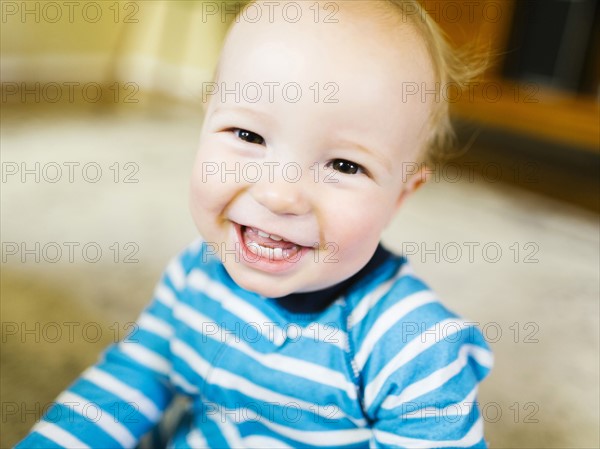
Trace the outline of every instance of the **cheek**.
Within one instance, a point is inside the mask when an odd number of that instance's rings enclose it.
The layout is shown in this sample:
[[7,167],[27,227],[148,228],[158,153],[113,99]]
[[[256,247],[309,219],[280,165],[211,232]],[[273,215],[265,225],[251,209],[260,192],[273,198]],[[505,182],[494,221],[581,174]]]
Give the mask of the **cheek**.
[[202,181],[201,174],[197,173],[196,169],[194,169],[190,185],[189,202],[189,208],[194,222],[201,235],[205,238],[210,237],[210,233],[206,226],[208,216],[207,212],[206,196],[204,193],[205,184],[200,181]]
[[358,256],[373,250],[379,241],[380,236],[389,215],[390,202],[387,196],[382,197],[366,194],[360,197],[354,196],[350,199],[338,200],[332,203],[333,209],[325,210],[323,217],[327,224],[324,229],[325,239],[336,244],[340,251],[350,255],[354,254]]
[[192,178],[190,186],[190,202],[192,211],[207,209],[210,209],[210,203],[214,198],[210,195],[206,195],[210,190],[209,186],[212,184],[210,176],[208,176],[202,163],[196,163],[192,174]]
[[194,165],[192,176],[190,191],[190,198],[193,210],[198,209],[205,211],[218,212],[223,206],[235,193],[239,186],[232,182],[232,175],[227,176],[227,170],[232,163],[222,158],[215,157],[214,155],[227,154],[224,148],[220,148],[218,144],[207,141],[202,143],[198,151]]
[[221,182],[220,173],[215,170],[209,170],[207,163],[197,162],[194,167],[190,187],[190,200],[189,200],[191,215],[201,235],[206,238],[214,237],[213,233],[216,231],[216,226],[221,222],[220,218],[228,202],[228,198],[232,197],[234,193],[227,193],[231,186]]
[[342,252],[359,256],[370,251],[375,248],[379,240],[380,234],[380,227],[378,226],[376,218],[371,215],[369,220],[363,216],[347,222],[348,224],[343,228],[340,227],[339,244]]

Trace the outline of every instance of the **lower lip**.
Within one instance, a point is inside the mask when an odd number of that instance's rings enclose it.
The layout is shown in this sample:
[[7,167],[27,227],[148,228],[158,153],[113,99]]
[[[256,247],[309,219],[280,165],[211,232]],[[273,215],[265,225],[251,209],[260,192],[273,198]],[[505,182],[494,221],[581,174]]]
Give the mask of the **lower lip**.
[[241,262],[248,266],[264,272],[273,273],[281,273],[293,270],[303,258],[312,248],[306,247],[301,247],[298,253],[288,259],[278,260],[274,260],[270,258],[262,257],[253,253],[247,248],[242,231],[242,226],[237,223],[233,223],[238,245],[236,245]]

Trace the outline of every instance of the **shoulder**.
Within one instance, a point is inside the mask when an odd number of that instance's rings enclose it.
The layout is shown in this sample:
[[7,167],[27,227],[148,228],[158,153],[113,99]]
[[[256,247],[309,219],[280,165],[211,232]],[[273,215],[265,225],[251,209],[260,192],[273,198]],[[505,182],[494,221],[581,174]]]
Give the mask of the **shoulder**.
[[198,237],[182,249],[173,257],[172,257],[167,266],[167,270],[171,269],[180,270],[182,274],[186,275],[193,271],[196,268],[201,268],[203,265],[218,262],[215,251],[200,237]]
[[174,286],[180,291],[189,284],[189,280],[195,276],[202,275],[209,276],[214,279],[221,277],[221,272],[223,267],[216,250],[211,244],[207,243],[199,236],[170,259],[164,271],[164,279]]
[[444,307],[433,290],[419,277],[415,273],[409,261],[404,256],[392,255],[381,267],[352,290],[346,299],[349,307],[348,326],[352,330],[357,338],[362,339],[366,338],[368,334],[376,329],[380,332],[387,330],[398,331],[398,325],[405,331],[414,324],[425,324],[432,321],[441,321],[446,318],[456,316]]
[[172,307],[178,303],[204,301],[211,292],[218,297],[221,292],[227,293],[232,287],[233,282],[225,270],[215,248],[208,244],[201,238],[197,238],[171,258],[164,270],[162,276],[155,289],[155,297],[166,305]]
[[376,407],[390,394],[396,394],[415,382],[454,364],[455,370],[468,364],[472,365],[474,380],[478,381],[485,377],[492,365],[492,356],[476,322],[461,317],[444,306],[434,291],[415,274],[408,260],[403,256],[394,256],[359,288],[355,290],[356,296],[347,298],[349,307],[348,326],[355,368],[360,373],[367,408]]

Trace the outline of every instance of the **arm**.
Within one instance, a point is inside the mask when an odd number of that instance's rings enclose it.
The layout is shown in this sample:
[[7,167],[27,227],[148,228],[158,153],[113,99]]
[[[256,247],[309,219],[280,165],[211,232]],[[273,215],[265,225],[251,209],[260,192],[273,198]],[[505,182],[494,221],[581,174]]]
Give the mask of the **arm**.
[[477,402],[477,386],[487,375],[493,364],[493,357],[481,333],[474,324],[458,318],[441,305],[434,294],[417,281],[409,278],[402,281],[403,287],[394,289],[372,309],[374,313],[357,323],[354,330],[357,347],[354,362],[360,369],[363,394],[363,408],[373,430],[371,447],[384,448],[422,448],[461,447],[486,448],[483,436],[483,422]]
[[[427,330],[428,334],[418,336],[408,344],[384,368],[384,372],[393,371],[385,382],[375,379],[366,387],[371,395],[377,395],[372,412],[375,417],[374,432],[374,447],[419,447],[428,448],[455,447],[486,448],[483,432],[483,421],[477,401],[478,385],[492,367],[492,356],[478,330],[461,320],[449,319]],[[444,326],[453,334],[443,335],[444,331],[436,332],[436,327],[443,330]],[[409,374],[410,370],[415,370],[415,374]]]
[[181,287],[181,264],[177,258],[169,266],[155,290],[153,301],[140,316],[135,327],[135,331],[122,341],[109,347],[99,362],[84,372],[66,391],[59,395],[54,404],[26,438],[19,443],[16,448],[96,447],[101,448],[135,447],[140,438],[158,422],[175,394],[168,377],[171,370],[169,339],[173,331],[172,309],[173,301]]

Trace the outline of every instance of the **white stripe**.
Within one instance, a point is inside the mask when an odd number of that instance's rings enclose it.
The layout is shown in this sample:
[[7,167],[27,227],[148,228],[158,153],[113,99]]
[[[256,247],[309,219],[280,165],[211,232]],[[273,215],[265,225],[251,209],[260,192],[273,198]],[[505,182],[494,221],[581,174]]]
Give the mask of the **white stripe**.
[[[356,426],[365,426],[367,422],[363,419],[356,419],[346,415],[338,406],[324,407],[316,403],[311,403],[294,397],[281,394],[264,387],[255,384],[242,377],[220,368],[216,368],[212,366],[205,360],[192,348],[180,340],[173,341],[173,352],[183,360],[204,379],[212,385],[217,385],[221,387],[237,391],[258,401],[264,401],[271,404],[284,406],[287,404],[294,404],[294,406],[309,412],[317,414],[326,419],[341,419],[346,418],[353,422]],[[210,381],[206,378],[210,373]]]
[[449,447],[453,448],[464,447],[469,447],[481,441],[483,437],[483,422],[481,416],[465,436],[459,440],[448,441],[424,440],[405,437],[388,432],[375,430],[374,434],[377,441],[383,444],[394,446],[414,448],[442,448]]
[[91,367],[82,374],[82,378],[86,379],[101,388],[112,393],[121,398],[125,402],[132,404],[138,407],[140,412],[148,419],[153,422],[157,422],[160,418],[161,412],[155,404],[139,390],[132,387],[126,384],[109,374],[95,367]]
[[73,449],[89,449],[90,447],[74,436],[70,433],[61,428],[55,424],[43,421],[41,421],[33,427],[32,432],[35,432],[63,447]]
[[131,342],[121,342],[119,345],[120,350],[134,360],[139,363],[159,373],[168,375],[171,370],[171,363],[166,359],[154,352],[139,344]]
[[187,393],[190,394],[198,394],[199,390],[196,386],[189,383],[184,377],[177,373],[173,372],[170,377],[171,381],[174,385],[179,387]]
[[355,357],[356,362],[359,370],[362,370],[368,359],[374,347],[384,334],[406,315],[424,305],[438,301],[436,296],[431,290],[425,290],[410,295],[404,298],[381,314],[378,319],[374,322]]
[[176,297],[174,293],[168,286],[161,282],[157,287],[155,291],[154,295],[158,301],[159,301],[169,308],[173,308],[176,301]]
[[230,422],[230,415],[228,414],[223,415],[220,407],[216,407],[216,409],[219,413],[219,417],[211,413],[207,414],[208,418],[212,420],[217,426],[221,432],[221,434],[226,441],[228,448],[241,448],[245,447],[242,440],[241,436],[236,426]]
[[408,262],[405,262],[401,269],[399,271],[394,277],[381,284],[374,290],[368,294],[354,307],[352,312],[348,318],[348,327],[350,328],[354,326],[364,318],[372,307],[377,304],[378,301],[385,296],[385,295],[400,278],[407,275],[413,274],[413,271]]
[[[247,355],[264,366],[281,372],[285,372],[321,384],[331,386],[345,392],[350,399],[357,399],[356,386],[340,372],[314,363],[275,353],[264,354],[257,351],[240,339],[234,336],[229,332],[219,327],[216,323],[185,304],[181,304],[175,311],[175,316],[193,329],[219,342],[224,343]],[[211,332],[207,333],[208,328]]]
[[186,443],[192,448],[197,448],[195,449],[203,448],[207,448],[208,444],[206,440],[203,436],[198,429],[193,429],[186,437]]
[[199,355],[196,351],[179,339],[173,339],[171,349],[173,354],[181,359],[197,373],[205,381],[212,368],[210,364]]
[[329,324],[325,324],[314,322],[301,329],[301,336],[304,338],[331,344],[340,348],[345,351],[349,351],[347,333],[340,328]]
[[[264,314],[258,309],[237,296],[222,284],[211,279],[201,269],[193,269],[188,278],[189,285],[195,289],[204,293],[212,299],[222,304],[223,308],[242,320],[276,345],[281,346],[285,341],[287,337],[285,330],[280,325]],[[346,342],[345,333],[340,329],[334,329],[333,334],[329,326],[319,323],[312,323],[304,327],[297,326],[303,338],[311,338],[338,346],[342,349],[346,349]]]
[[145,312],[138,318],[137,323],[141,329],[142,328],[167,340],[172,337],[174,332],[173,327],[164,321],[146,312]]
[[433,406],[425,407],[403,414],[401,418],[414,419],[425,419],[432,418],[436,419],[438,423],[440,418],[442,419],[449,416],[467,416],[470,414],[475,403],[478,388],[476,385],[461,401],[454,403],[442,408]]
[[191,255],[194,256],[198,255],[198,254],[202,248],[204,241],[202,237],[198,237],[188,246],[188,250]]
[[486,367],[491,368],[493,358],[490,352],[476,345],[466,344],[460,348],[457,358],[452,362],[419,381],[415,382],[407,387],[398,395],[389,395],[382,404],[382,408],[391,409],[425,394],[429,393],[442,386],[449,380],[461,372],[463,368],[467,365],[469,357],[474,357],[478,364]]
[[243,439],[244,447],[249,448],[256,448],[289,449],[293,449],[292,447],[286,444],[279,440],[269,437],[262,435],[253,435]]
[[339,407],[332,405],[331,410],[324,411],[322,406],[279,393],[257,385],[240,376],[235,375],[225,370],[218,368],[214,368],[211,378],[214,376],[214,380],[213,384],[229,389],[236,390],[245,395],[258,400],[281,405],[292,404],[302,409],[309,411],[317,411],[318,414],[326,418],[337,419],[343,418],[344,414]]
[[204,272],[199,269],[195,269],[190,272],[189,278],[189,285],[194,288],[201,291],[214,300],[221,303],[225,309],[242,320],[246,323],[251,323],[252,327],[260,331],[261,335],[279,346],[285,341],[285,335],[280,327],[271,319],[261,312],[255,307],[235,295],[225,286],[209,278]]
[[179,259],[173,259],[169,264],[165,270],[169,278],[177,290],[182,290],[185,285],[185,273],[183,268]]
[[299,430],[278,424],[261,418],[261,422],[267,427],[276,432],[288,438],[296,440],[304,444],[308,444],[318,446],[333,446],[338,447],[344,445],[356,444],[361,442],[365,442],[369,440],[372,434],[371,428],[355,428],[344,430],[316,431],[307,431]]
[[342,373],[326,367],[302,360],[274,353],[268,354],[263,354],[253,349],[245,343],[240,341],[231,345],[255,360],[264,366],[272,369],[290,374],[324,385],[330,386],[345,392],[350,399],[356,399],[357,395],[356,386],[345,377]]
[[340,430],[320,431],[299,430],[295,428],[277,424],[265,417],[257,414],[255,410],[245,408],[229,409],[224,408],[215,403],[210,403],[213,409],[218,411],[222,418],[232,418],[237,424],[250,420],[254,422],[260,422],[274,432],[280,435],[300,442],[304,445],[327,446],[333,446],[337,447],[342,445],[359,443],[368,441],[372,434],[371,429],[365,427]]
[[[394,357],[382,368],[374,379],[369,383],[365,389],[365,404],[368,409],[388,378],[398,369],[435,344],[461,330],[474,324],[461,319],[448,319],[437,323],[412,340]],[[448,331],[446,325],[452,325]]]
[[117,421],[116,423],[113,415],[103,413],[99,405],[69,391],[65,391],[58,396],[57,401],[76,412],[83,417],[86,422],[91,423],[97,426],[124,447],[134,447],[137,441],[133,434],[124,426]]

